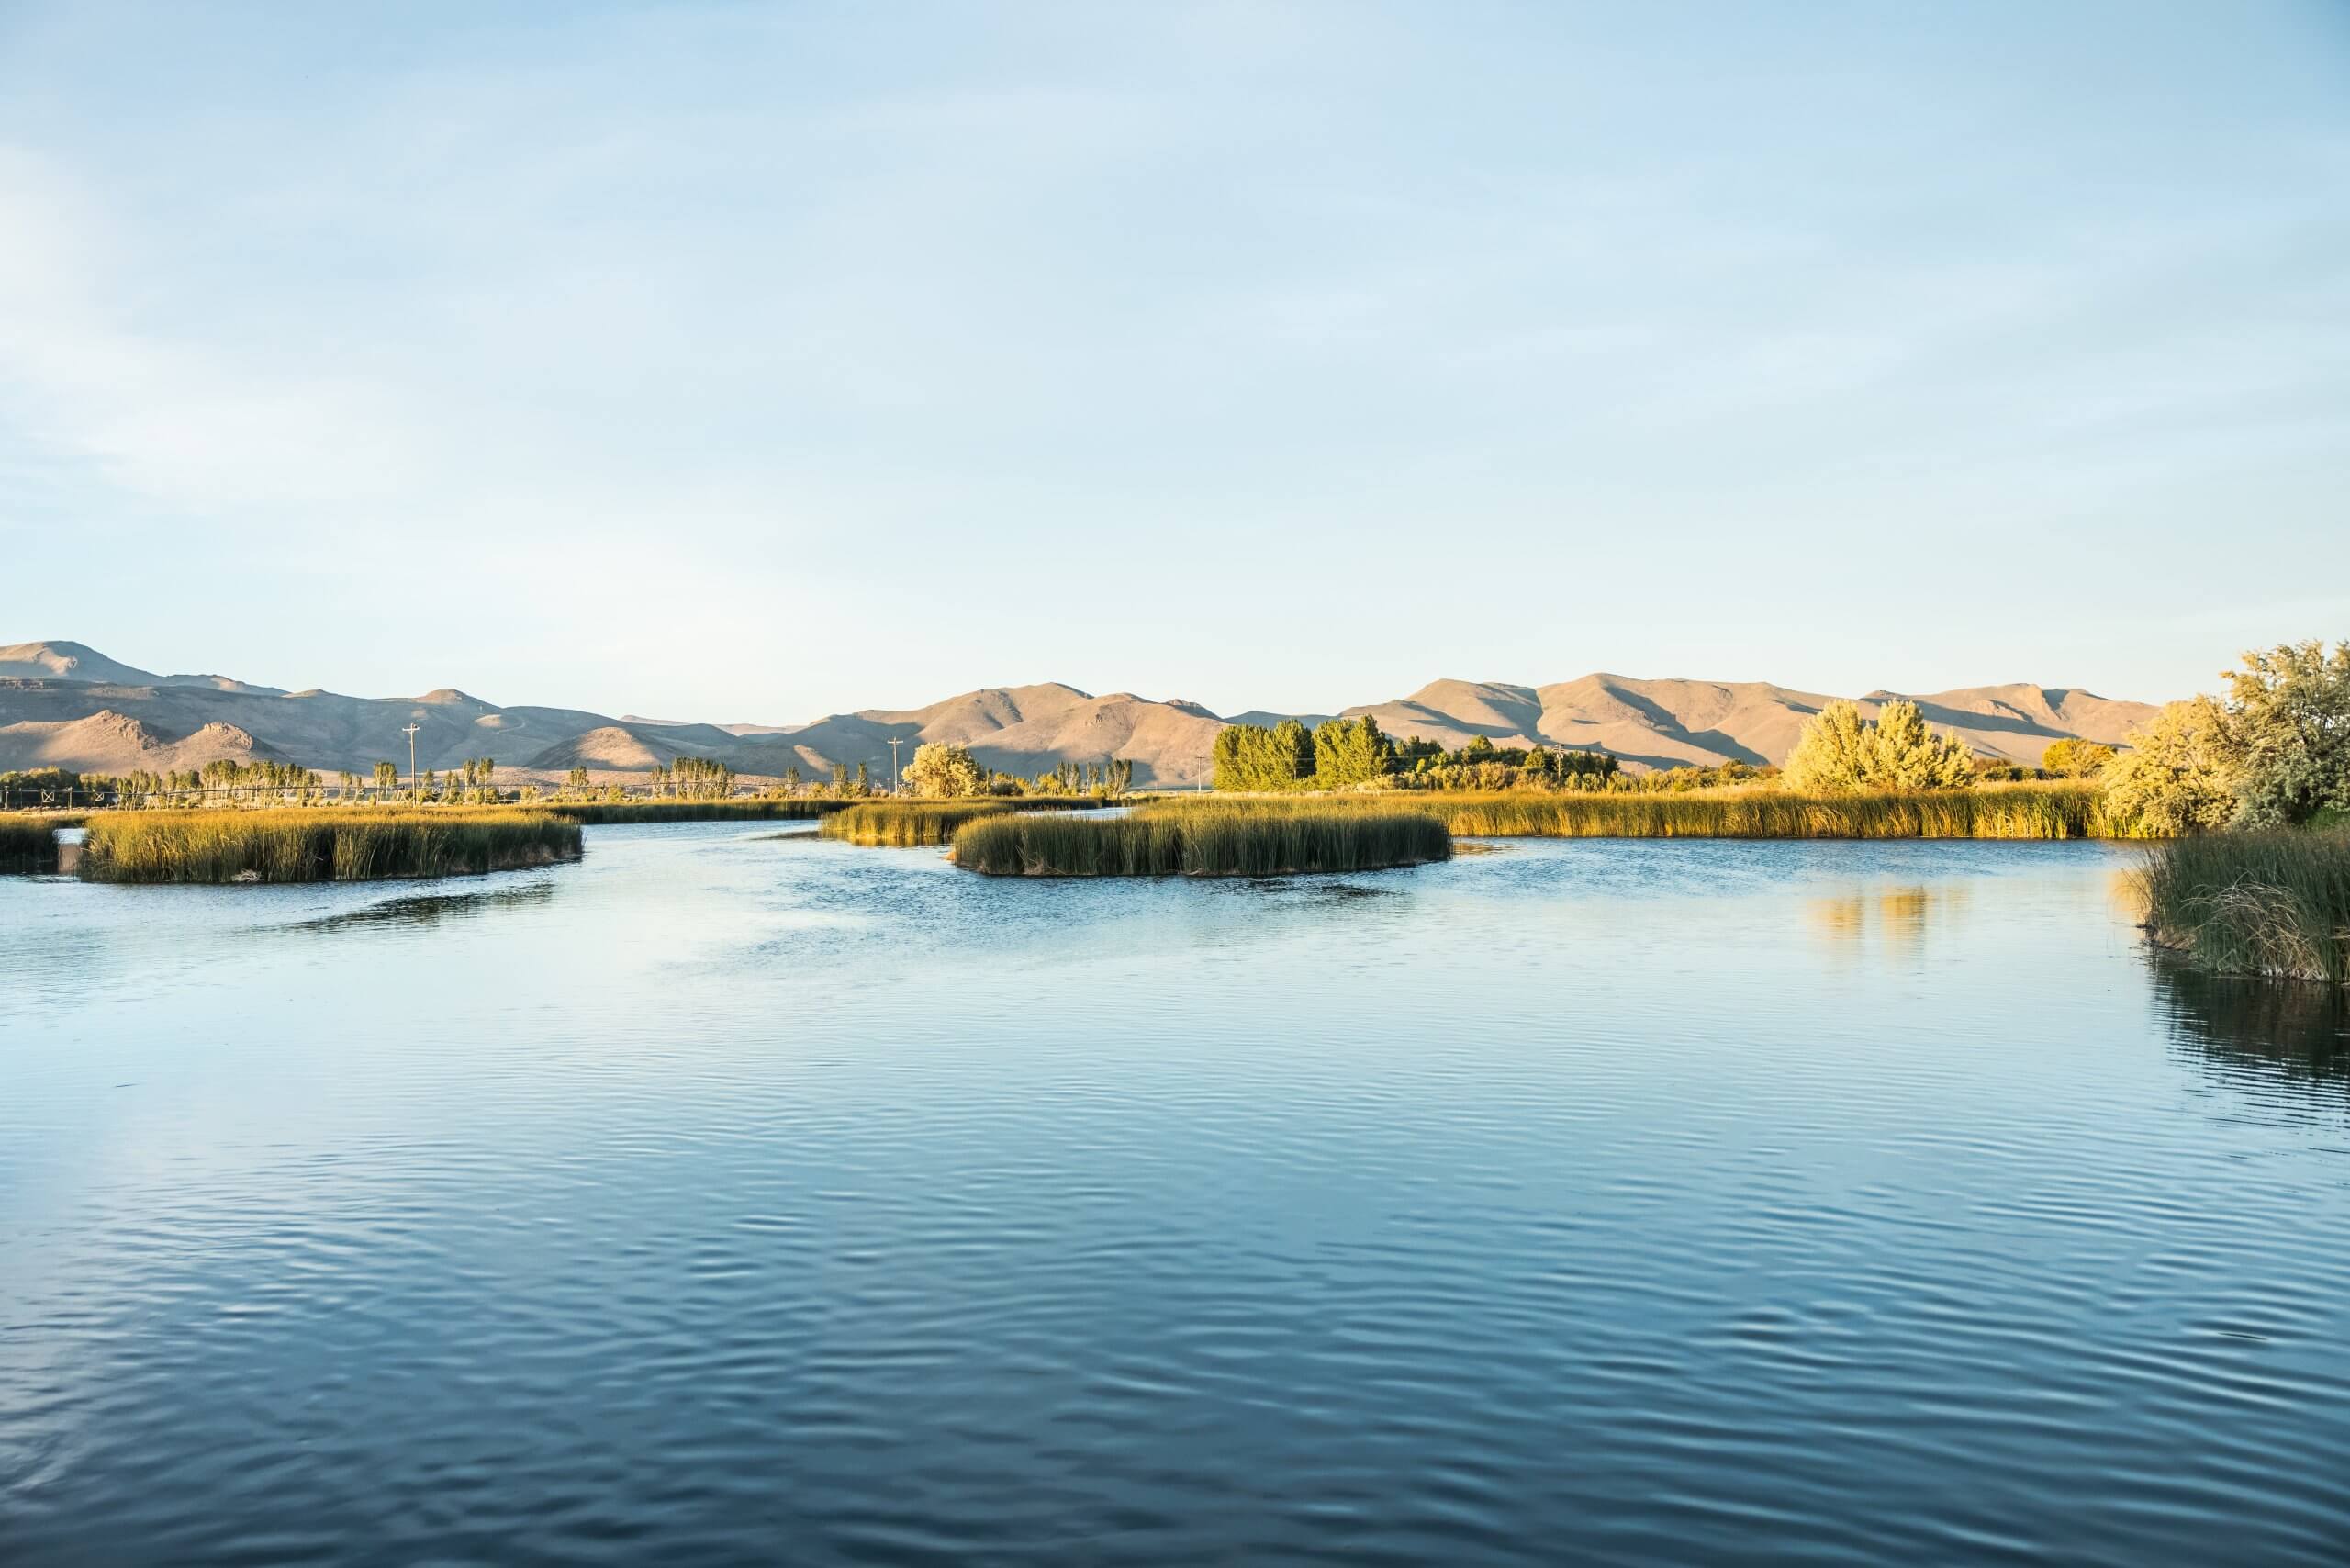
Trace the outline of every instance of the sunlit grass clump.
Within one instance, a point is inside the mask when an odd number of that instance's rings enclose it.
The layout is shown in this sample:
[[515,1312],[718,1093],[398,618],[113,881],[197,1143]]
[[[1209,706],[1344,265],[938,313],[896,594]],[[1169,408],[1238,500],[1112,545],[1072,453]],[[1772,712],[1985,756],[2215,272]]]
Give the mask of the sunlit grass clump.
[[87,880],[136,883],[294,882],[436,877],[513,868],[578,857],[583,836],[580,825],[545,813],[498,808],[125,812],[94,816],[88,823],[79,872]]
[[890,801],[861,803],[827,816],[819,826],[822,836],[869,846],[909,847],[949,843],[959,826],[982,817],[1003,814],[1016,809],[1012,800],[975,799],[934,801]]
[[2197,968],[2219,974],[2259,975],[2350,984],[2350,833],[2282,831],[2208,834],[2167,841],[2151,849],[2140,879],[2151,936]]
[[0,816],[0,874],[42,874],[57,870],[59,860],[54,820],[48,817]]
[[711,821],[810,820],[846,808],[852,801],[826,798],[789,797],[777,798],[595,801],[560,801],[529,809],[541,810],[570,822],[592,825]]
[[1069,877],[1257,876],[1367,870],[1446,859],[1451,853],[1450,836],[1434,817],[1413,812],[1325,811],[1191,805],[1104,821],[1028,813],[993,814],[967,823],[953,834],[955,863],[983,874]]
[[[1941,791],[1807,794],[1762,788],[1664,792],[1583,793],[1533,791],[1460,792],[1386,792],[1233,802],[1264,810],[1340,810],[1427,812],[1459,836],[1612,837],[1714,837],[1774,839],[1883,839],[1913,838],[2061,839],[2102,836],[2107,831],[2093,784],[1990,785]],[[1206,809],[1209,802],[1170,801],[1146,808],[1151,813]]]

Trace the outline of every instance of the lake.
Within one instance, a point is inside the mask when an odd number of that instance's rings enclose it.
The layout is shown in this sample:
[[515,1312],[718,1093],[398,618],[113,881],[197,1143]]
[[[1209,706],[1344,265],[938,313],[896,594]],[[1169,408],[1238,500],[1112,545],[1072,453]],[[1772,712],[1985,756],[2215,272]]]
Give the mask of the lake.
[[1062,883],[978,879],[923,851],[858,849],[766,824],[592,828],[581,865],[441,883],[182,890],[0,879],[0,1560],[8,1563],[532,1562],[2342,1562],[2350,1552],[2350,1051],[2340,1015],[2311,992],[2201,981],[2149,960],[2122,891],[2130,852],[2091,844],[1522,841],[1412,871],[1267,882]]

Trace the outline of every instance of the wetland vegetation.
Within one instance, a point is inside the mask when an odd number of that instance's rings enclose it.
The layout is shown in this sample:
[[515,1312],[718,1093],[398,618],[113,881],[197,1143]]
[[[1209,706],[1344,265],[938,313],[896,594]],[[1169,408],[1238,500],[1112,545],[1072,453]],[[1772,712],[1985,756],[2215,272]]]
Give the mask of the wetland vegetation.
[[1258,876],[1361,871],[1443,860],[1451,855],[1451,837],[1438,820],[1425,813],[1396,810],[1322,809],[1270,802],[1222,802],[1153,806],[1105,822],[1050,813],[1014,812],[986,815],[965,823],[953,834],[955,863],[985,875],[1064,877]]
[[546,812],[503,809],[297,809],[122,812],[95,815],[87,823],[79,872],[85,880],[138,883],[311,882],[431,877],[494,871],[578,858],[582,845],[581,826]]

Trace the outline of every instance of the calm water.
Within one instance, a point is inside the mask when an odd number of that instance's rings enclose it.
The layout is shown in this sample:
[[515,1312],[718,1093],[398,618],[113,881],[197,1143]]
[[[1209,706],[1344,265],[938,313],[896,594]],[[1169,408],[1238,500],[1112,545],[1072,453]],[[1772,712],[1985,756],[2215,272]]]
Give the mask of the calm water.
[[2350,1549],[2350,1064],[2341,1022],[2303,994],[2192,983],[2148,966],[2115,891],[2126,857],[2098,846],[1528,843],[1416,871],[1271,884],[1022,885],[960,875],[929,852],[864,850],[733,826],[591,829],[584,865],[463,882],[352,889],[132,890],[0,879],[0,1562],[1970,1562],[2342,1563]]

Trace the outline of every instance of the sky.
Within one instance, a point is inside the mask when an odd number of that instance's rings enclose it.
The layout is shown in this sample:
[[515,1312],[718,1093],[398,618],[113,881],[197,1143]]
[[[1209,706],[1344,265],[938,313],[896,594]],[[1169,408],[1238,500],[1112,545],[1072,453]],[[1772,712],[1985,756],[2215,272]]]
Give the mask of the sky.
[[137,666],[378,696],[454,686],[495,701],[767,723],[1040,679],[1240,709],[1330,711],[1449,678],[1539,684],[1587,673],[1769,680],[1833,694],[2027,680],[2151,700],[2208,689],[2243,646],[2350,633],[2350,6],[2335,0],[1775,6],[1504,4],[324,6],[0,0],[0,642],[69,637]]

